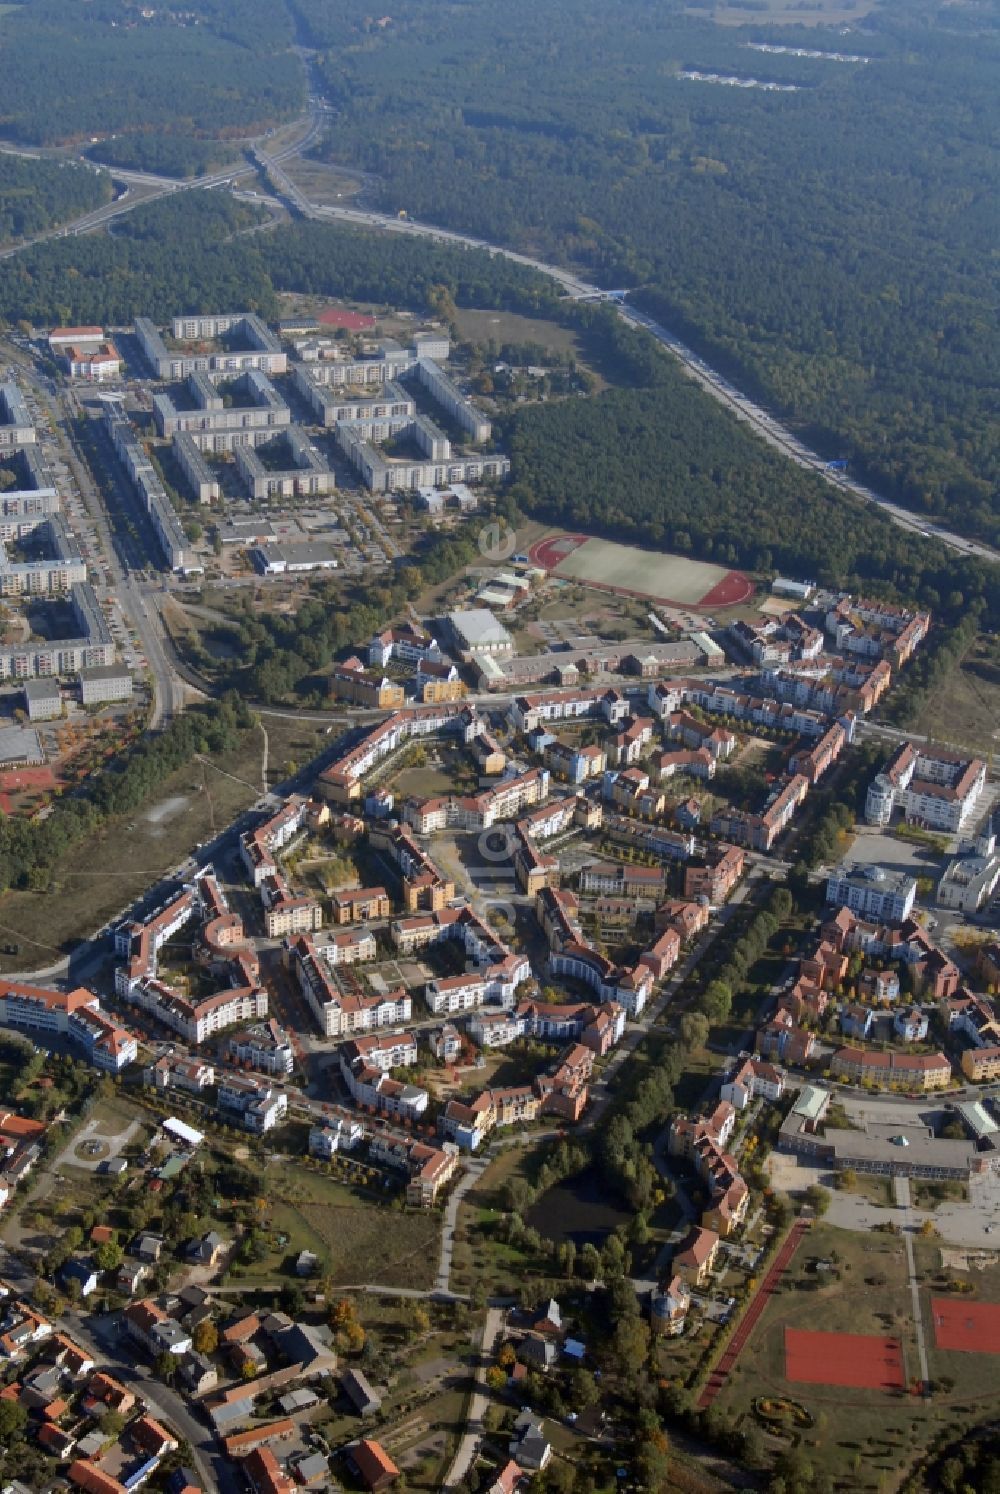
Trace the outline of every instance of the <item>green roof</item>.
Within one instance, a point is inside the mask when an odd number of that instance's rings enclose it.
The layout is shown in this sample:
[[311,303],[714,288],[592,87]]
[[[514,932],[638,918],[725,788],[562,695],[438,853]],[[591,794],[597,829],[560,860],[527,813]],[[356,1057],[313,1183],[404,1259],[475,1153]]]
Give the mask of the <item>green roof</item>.
[[793,1114],[800,1116],[808,1120],[815,1121],[819,1119],[829,1099],[830,1091],[824,1088],[808,1085],[802,1091],[793,1108]]

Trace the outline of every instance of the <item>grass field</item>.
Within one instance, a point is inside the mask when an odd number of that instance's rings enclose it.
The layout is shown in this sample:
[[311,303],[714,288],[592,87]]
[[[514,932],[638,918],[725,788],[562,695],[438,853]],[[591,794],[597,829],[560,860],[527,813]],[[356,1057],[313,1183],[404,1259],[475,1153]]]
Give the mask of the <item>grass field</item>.
[[971,749],[988,756],[998,748],[995,736],[1000,720],[1000,653],[994,640],[979,636],[957,670],[951,670],[915,724],[915,730],[940,741]]
[[571,330],[553,321],[540,318],[533,318],[499,310],[475,310],[459,309],[455,318],[462,339],[483,343],[491,339],[500,343],[522,344],[534,343],[556,353],[578,351],[578,340]]
[[[930,1243],[915,1241],[921,1308],[934,1395],[927,1402],[908,1393],[791,1382],[785,1378],[785,1328],[899,1340],[905,1380],[909,1386],[920,1374],[903,1245],[900,1238],[879,1233],[852,1233],[818,1222],[806,1237],[716,1403],[722,1410],[747,1417],[757,1396],[788,1395],[805,1406],[816,1424],[803,1437],[808,1458],[831,1474],[838,1489],[883,1491],[898,1488],[912,1459],[945,1427],[953,1434],[1000,1411],[1000,1382],[991,1372],[995,1360],[980,1353],[938,1350],[934,1344],[930,1301],[941,1294],[947,1273],[941,1273],[939,1248]],[[976,1303],[1000,1299],[999,1266],[972,1275]],[[841,1277],[815,1271],[819,1259],[833,1260]]]
[[[21,945],[17,955],[0,954],[0,972],[46,967],[62,956],[75,941],[90,935],[189,855],[197,843],[209,839],[254,802],[260,791],[262,736],[253,730],[239,748],[216,759],[194,762],[164,782],[161,794],[129,820],[116,821],[65,854],[52,879],[58,893],[11,892],[0,898],[0,944],[11,941]],[[288,760],[304,763],[319,750],[322,735],[307,723],[268,716],[269,759],[277,777],[284,777]]]
[[753,586],[748,582],[741,586],[726,580],[736,574],[722,566],[691,560],[686,557],[645,550],[598,538],[579,536],[574,546],[571,542],[574,537],[565,536],[566,544],[550,539],[533,548],[532,558],[560,577],[683,606],[721,606],[746,599]]
[[[330,1275],[338,1285],[431,1286],[437,1266],[441,1218],[429,1211],[398,1213],[321,1172],[283,1160],[266,1169],[265,1190],[269,1205],[267,1220],[275,1244],[266,1258],[247,1269],[242,1279],[252,1286],[255,1281],[280,1278],[289,1259],[308,1248],[319,1256],[321,1273]],[[277,1244],[277,1235],[288,1236],[285,1245]]]

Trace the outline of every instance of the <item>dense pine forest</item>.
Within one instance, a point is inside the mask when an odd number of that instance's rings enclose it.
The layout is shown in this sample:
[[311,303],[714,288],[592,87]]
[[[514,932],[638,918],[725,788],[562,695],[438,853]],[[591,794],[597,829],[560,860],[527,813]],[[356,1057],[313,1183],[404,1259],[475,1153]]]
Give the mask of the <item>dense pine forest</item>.
[[0,242],[29,237],[57,224],[81,215],[111,199],[114,190],[111,181],[82,166],[22,158],[0,153]]
[[183,8],[164,9],[131,0],[34,0],[6,8],[0,19],[0,135],[22,141],[50,144],[134,131],[223,136],[257,130],[299,111],[304,95],[301,65],[291,49],[294,38],[291,16],[279,0],[186,0]]
[[[847,28],[716,27],[660,0],[566,0],[540,8],[526,0],[463,7],[404,0],[378,25],[362,0],[295,0],[296,9],[321,54],[327,88],[338,109],[324,150],[328,158],[377,173],[379,204],[584,265],[606,284],[634,287],[637,299],[809,431],[825,450],[922,513],[946,514],[966,531],[999,540],[1000,433],[995,396],[1000,206],[994,187],[1000,33],[994,5],[940,6],[936,0],[890,0]],[[852,62],[760,52],[748,45],[763,40],[870,59]],[[794,92],[715,86],[684,76],[692,70],[778,83]]]

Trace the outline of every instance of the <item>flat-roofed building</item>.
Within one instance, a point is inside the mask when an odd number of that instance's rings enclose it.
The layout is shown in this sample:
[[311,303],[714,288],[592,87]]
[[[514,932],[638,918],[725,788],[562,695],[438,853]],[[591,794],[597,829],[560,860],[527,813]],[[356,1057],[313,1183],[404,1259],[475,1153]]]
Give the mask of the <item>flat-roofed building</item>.
[[508,655],[514,652],[514,644],[512,636],[500,621],[486,608],[478,608],[449,612],[446,620],[460,657],[467,660],[476,655]]
[[85,706],[107,703],[131,699],[133,692],[133,679],[126,667],[119,665],[104,665],[81,670],[78,677],[81,703]]
[[905,872],[888,870],[879,866],[870,865],[860,868],[846,866],[831,874],[827,881],[826,896],[828,902],[847,907],[861,915],[882,921],[904,922],[912,911],[916,895],[916,880]]
[[53,678],[42,678],[27,681],[23,689],[27,714],[29,721],[45,721],[62,717],[63,705],[61,691],[57,680]]

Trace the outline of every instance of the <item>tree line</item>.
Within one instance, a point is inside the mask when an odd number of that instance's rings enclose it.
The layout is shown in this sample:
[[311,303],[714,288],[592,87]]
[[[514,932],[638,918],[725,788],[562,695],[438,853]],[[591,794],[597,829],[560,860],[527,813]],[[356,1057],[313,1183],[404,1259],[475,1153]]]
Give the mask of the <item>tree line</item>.
[[0,283],[0,319],[12,323],[22,319],[45,325],[64,322],[122,325],[143,314],[164,322],[179,311],[215,310],[221,305],[247,307],[272,320],[278,315],[278,292],[296,292],[378,301],[388,306],[479,305],[532,313],[547,312],[558,304],[553,282],[535,272],[484,251],[311,223],[296,223],[274,234],[240,235],[264,220],[263,210],[220,192],[188,191],[142,207],[116,221],[114,234],[52,240],[27,249],[7,262]]

